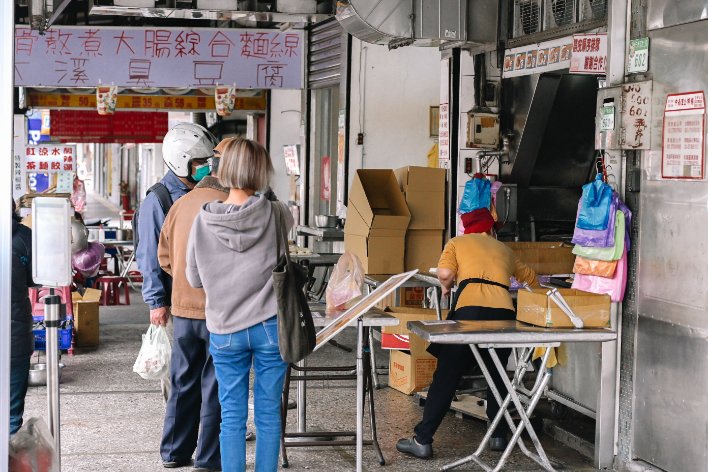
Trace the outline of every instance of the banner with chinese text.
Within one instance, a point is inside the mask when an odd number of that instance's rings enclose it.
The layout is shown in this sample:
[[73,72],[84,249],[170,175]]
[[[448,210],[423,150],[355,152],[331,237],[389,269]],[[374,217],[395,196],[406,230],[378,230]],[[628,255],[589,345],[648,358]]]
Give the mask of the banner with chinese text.
[[126,87],[212,87],[218,84],[235,85],[240,88],[284,89],[301,89],[304,82],[304,34],[300,29],[281,32],[277,30],[245,29],[175,28],[64,27],[51,28],[43,35],[24,26],[17,26],[15,30],[15,85],[35,87],[95,87],[100,83]]

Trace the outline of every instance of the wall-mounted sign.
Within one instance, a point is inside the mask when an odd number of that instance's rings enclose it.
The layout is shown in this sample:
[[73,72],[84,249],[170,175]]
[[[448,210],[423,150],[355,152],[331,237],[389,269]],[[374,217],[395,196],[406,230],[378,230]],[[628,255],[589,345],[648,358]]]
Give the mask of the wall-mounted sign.
[[668,95],[665,107],[664,116],[662,146],[662,178],[669,179],[703,180],[705,175],[704,167],[705,103],[705,96],[702,91]]
[[[215,111],[215,96],[179,95],[175,96],[167,95],[130,95],[118,94],[116,102],[116,111]],[[92,94],[58,94],[31,90],[27,96],[28,106],[36,108],[57,109],[96,109],[96,96]],[[236,97],[234,109],[238,110],[259,111],[265,110],[266,104],[265,92],[252,96]]]
[[286,170],[288,175],[300,176],[300,160],[299,145],[283,145],[283,152],[286,166]]
[[156,112],[117,112],[112,115],[98,115],[95,111],[85,110],[52,110],[53,137],[63,142],[110,143],[161,143],[168,129],[168,114]]
[[[450,165],[450,148],[449,117],[449,108],[450,58],[445,58],[441,60],[441,78],[439,116],[438,147],[438,168],[449,169]],[[458,144],[454,143],[455,147]]]
[[627,73],[631,74],[634,73],[643,73],[648,71],[649,51],[649,38],[639,38],[637,39],[630,40],[629,52],[627,60]]
[[24,166],[26,172],[50,173],[69,172],[75,172],[76,154],[76,147],[73,145],[30,145],[25,148],[25,153]]
[[605,104],[601,109],[600,129],[604,131],[607,130],[614,130],[615,126],[615,109],[614,104]]
[[607,59],[607,33],[598,33],[596,34],[579,34],[573,36],[572,49],[572,53],[570,63],[570,72],[574,73],[603,75],[606,73]]
[[566,69],[570,67],[570,63],[573,37],[568,37],[559,39],[506,50],[503,68],[503,78],[528,75],[562,69]]
[[13,162],[13,198],[17,199],[26,193],[25,163],[24,158],[25,158],[26,134],[26,121],[25,116],[18,114],[14,116]]
[[239,88],[286,89],[301,89],[304,82],[304,34],[302,30],[240,29],[185,28],[67,27],[51,28],[43,35],[24,26],[17,26],[15,30],[15,86],[94,87],[100,83],[116,85],[120,87],[211,87],[221,84],[237,84]]

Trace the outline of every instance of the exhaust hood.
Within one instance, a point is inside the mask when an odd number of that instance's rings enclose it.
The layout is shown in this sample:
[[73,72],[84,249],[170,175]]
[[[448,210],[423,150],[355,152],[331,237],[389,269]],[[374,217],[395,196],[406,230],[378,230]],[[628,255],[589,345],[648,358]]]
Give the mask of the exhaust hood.
[[336,17],[344,29],[353,36],[368,43],[388,45],[390,49],[407,45],[424,46],[439,46],[445,42],[468,43],[478,45],[486,44],[496,48],[499,6],[497,0],[350,0],[339,4]]

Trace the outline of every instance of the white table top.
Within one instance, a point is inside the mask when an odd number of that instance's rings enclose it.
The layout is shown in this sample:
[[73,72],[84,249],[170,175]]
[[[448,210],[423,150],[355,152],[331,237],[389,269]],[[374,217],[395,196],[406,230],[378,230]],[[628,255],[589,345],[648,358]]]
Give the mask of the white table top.
[[[378,309],[373,308],[363,315],[363,326],[368,327],[396,326],[400,323],[399,319]],[[321,304],[317,304],[314,306],[311,305],[313,320],[315,327],[324,327],[331,323],[337,316],[325,316],[325,306]],[[348,327],[356,327],[356,323],[352,323]]]

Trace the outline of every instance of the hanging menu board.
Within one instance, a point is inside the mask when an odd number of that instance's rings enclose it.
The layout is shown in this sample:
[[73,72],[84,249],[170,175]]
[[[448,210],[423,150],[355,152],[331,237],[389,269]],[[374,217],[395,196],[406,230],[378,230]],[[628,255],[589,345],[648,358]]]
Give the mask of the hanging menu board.
[[669,179],[703,180],[705,175],[704,155],[705,115],[705,97],[703,91],[668,95],[664,113],[662,148],[662,178]]

